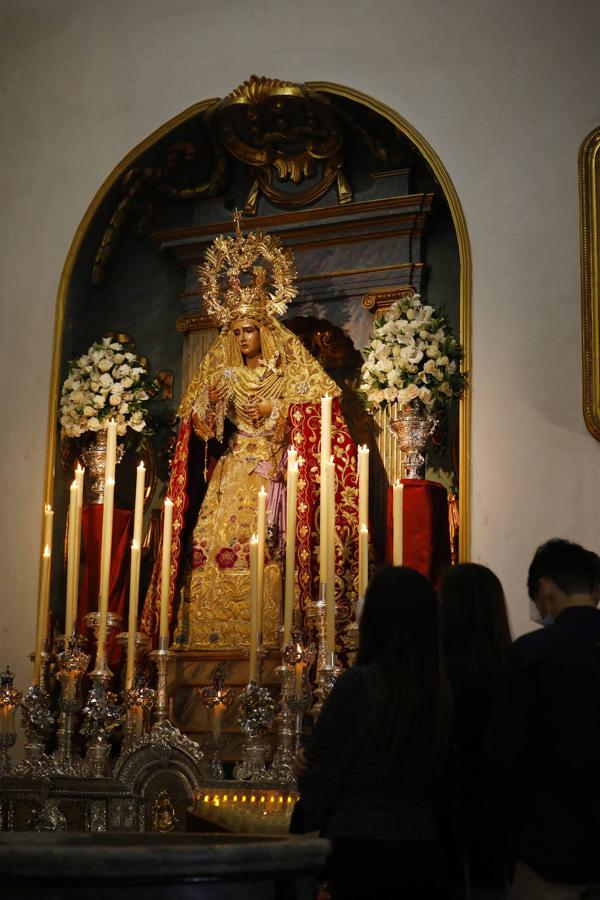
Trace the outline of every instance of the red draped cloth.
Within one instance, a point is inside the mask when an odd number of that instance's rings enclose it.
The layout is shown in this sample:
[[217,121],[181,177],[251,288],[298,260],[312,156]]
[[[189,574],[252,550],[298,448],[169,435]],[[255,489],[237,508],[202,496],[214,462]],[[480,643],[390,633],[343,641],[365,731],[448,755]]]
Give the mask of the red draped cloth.
[[[447,491],[445,487],[439,483],[417,479],[403,479],[403,564],[412,567],[430,579],[437,588],[443,572],[451,562]],[[391,563],[393,559],[393,523],[392,486],[388,493],[387,524],[387,561]]]
[[[84,562],[80,582],[78,614],[78,632],[86,635],[87,629],[83,620],[88,612],[98,611],[98,603],[103,507],[102,503],[85,506],[82,511],[82,545]],[[113,513],[113,526],[111,564],[109,582],[109,611],[125,617],[127,612],[128,604],[129,572],[129,556],[133,515],[131,511],[115,509]],[[108,656],[110,665],[116,664],[120,657],[120,648],[111,641]]]

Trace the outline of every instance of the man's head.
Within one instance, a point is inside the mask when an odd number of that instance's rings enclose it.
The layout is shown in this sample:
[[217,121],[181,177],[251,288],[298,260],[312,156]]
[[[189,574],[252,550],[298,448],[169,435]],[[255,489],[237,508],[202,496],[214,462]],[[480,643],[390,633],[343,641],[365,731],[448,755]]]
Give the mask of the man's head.
[[600,561],[597,556],[579,545],[562,539],[552,539],[539,547],[536,552],[529,568],[527,584],[529,596],[536,605],[543,620],[553,619],[567,606],[595,605],[597,601],[597,589],[600,584]]

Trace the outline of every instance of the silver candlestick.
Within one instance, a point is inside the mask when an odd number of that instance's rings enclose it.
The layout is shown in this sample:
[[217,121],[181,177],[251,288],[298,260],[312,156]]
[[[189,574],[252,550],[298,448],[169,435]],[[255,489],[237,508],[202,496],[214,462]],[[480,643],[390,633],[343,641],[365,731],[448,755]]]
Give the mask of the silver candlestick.
[[46,679],[49,657],[48,642],[44,641],[42,648],[39,680],[31,685],[25,693],[21,705],[21,722],[27,738],[24,761],[18,768],[18,774],[46,776],[51,768],[51,760],[45,752],[45,746],[55,722],[55,713],[50,710],[50,696],[46,687]]
[[212,686],[201,688],[200,693],[201,700],[212,713],[212,744],[213,752],[209,767],[211,777],[217,779],[224,779],[224,771],[221,759],[221,751],[224,745],[224,740],[222,730],[222,717],[235,698],[235,691],[225,688],[223,667],[217,666],[213,672],[212,681]]
[[265,764],[267,748],[261,739],[271,727],[275,712],[276,705],[267,688],[260,685],[253,681],[249,683],[245,690],[241,694],[239,700],[240,709],[239,722],[246,737],[242,758],[236,765],[234,769],[234,779],[239,780],[265,781],[271,778]]
[[168,648],[168,636],[161,636],[159,639],[159,646],[157,650],[153,651],[149,654],[149,658],[156,664],[157,673],[156,702],[154,706],[154,713],[153,718],[154,724],[161,725],[168,720],[168,702],[167,685],[168,663],[173,654]]
[[75,718],[82,705],[82,681],[90,661],[90,657],[84,650],[86,643],[85,639],[79,636],[65,639],[65,648],[57,657],[59,668],[58,675],[61,687],[61,695],[59,709],[58,748],[53,758],[54,767],[59,775],[74,775],[81,774],[81,760],[73,754],[73,739]]
[[132,687],[124,691],[125,723],[125,732],[121,753],[127,753],[132,745],[150,731],[149,714],[156,700],[156,691],[148,687],[144,675],[140,673],[134,677]]
[[335,664],[335,653],[327,650],[327,622],[326,585],[321,584],[319,600],[315,602],[308,602],[306,610],[307,619],[313,623],[316,632],[318,644],[317,655],[316,685],[315,692],[317,696],[317,702],[311,711],[315,718],[319,715],[323,705],[329,694],[341,669]]
[[86,768],[89,775],[99,778],[106,776],[110,748],[108,737],[120,723],[123,714],[117,703],[116,695],[109,691],[107,687],[112,675],[111,670],[102,665],[90,674],[93,685],[88,695],[87,701],[83,710],[84,722],[80,732],[88,738],[88,745],[86,755]]
[[301,630],[295,627],[291,636],[292,642],[282,650],[282,665],[278,670],[282,680],[282,689],[278,731],[279,739],[271,771],[278,781],[292,785],[295,780],[292,770],[292,764],[295,752],[298,748],[302,732],[302,720],[304,712],[310,707],[312,700],[308,679],[308,673],[317,656],[314,644],[304,645]]

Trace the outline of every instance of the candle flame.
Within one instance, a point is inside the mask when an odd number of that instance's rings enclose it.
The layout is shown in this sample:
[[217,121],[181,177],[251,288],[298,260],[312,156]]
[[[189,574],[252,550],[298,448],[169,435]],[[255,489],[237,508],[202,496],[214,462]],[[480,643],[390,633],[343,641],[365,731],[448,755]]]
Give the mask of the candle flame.
[[395,487],[401,487],[401,484],[399,479],[396,479],[394,486]]
[[258,544],[258,536],[257,534],[253,534],[250,539],[250,543],[253,544]]
[[168,496],[165,500],[165,507],[169,506],[171,507],[173,506],[173,502]]
[[51,513],[52,511],[52,507],[50,504],[46,503],[45,506],[45,514]]
[[43,552],[43,557],[48,558],[51,556],[51,551],[49,545],[46,545]]
[[145,466],[143,461],[141,461],[137,468],[138,468],[138,471],[141,471],[145,470]]
[[111,477],[107,477],[105,481],[105,486],[115,486],[115,479]]
[[367,533],[368,535],[368,527],[367,525],[363,523],[360,528],[361,533]]
[[82,473],[84,472],[84,468],[82,467],[80,462],[79,461],[76,468],[76,472],[78,473]]
[[70,487],[70,491],[77,491],[78,487],[77,482],[75,479],[71,484]]
[[139,550],[139,544],[137,540],[135,539],[132,540],[131,549],[134,550]]

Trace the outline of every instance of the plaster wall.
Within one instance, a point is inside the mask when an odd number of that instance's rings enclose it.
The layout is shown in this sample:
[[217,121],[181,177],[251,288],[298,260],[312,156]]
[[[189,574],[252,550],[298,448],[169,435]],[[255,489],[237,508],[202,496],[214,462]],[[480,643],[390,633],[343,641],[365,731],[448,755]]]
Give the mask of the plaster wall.
[[117,162],[156,127],[200,99],[222,96],[254,72],[298,81],[327,80],[349,85],[386,103],[410,121],[437,151],[454,183],[465,212],[473,256],[472,558],[495,568],[506,588],[515,633],[529,629],[524,587],[526,568],[535,545],[553,535],[568,536],[598,550],[600,531],[600,448],[584,428],[581,407],[577,150],[584,136],[599,123],[600,58],[597,48],[600,8],[594,0],[454,0],[304,0],[300,3],[283,0],[106,0],[101,4],[77,0],[0,0],[0,214],[3,226],[0,259],[0,421],[1,571],[0,666],[11,664],[22,687],[31,673],[26,657],[33,645],[43,488],[48,393],[57,287],[73,235],[93,195]]

